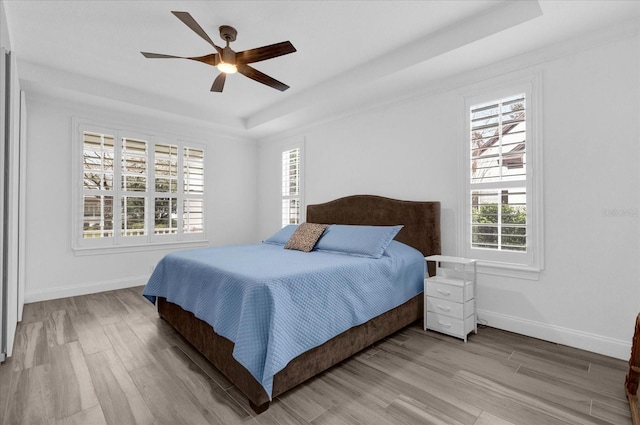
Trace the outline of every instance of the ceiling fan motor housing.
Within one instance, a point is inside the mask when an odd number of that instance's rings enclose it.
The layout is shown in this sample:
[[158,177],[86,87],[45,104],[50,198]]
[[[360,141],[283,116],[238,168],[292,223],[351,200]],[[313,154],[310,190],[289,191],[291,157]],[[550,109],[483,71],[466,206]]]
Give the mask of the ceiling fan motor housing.
[[236,63],[236,54],[231,48],[227,46],[227,47],[223,48],[222,55],[222,62],[229,64],[235,65]]
[[237,30],[230,26],[224,25],[219,27],[220,35],[222,39],[227,41],[228,42],[232,42],[236,40],[237,32]]

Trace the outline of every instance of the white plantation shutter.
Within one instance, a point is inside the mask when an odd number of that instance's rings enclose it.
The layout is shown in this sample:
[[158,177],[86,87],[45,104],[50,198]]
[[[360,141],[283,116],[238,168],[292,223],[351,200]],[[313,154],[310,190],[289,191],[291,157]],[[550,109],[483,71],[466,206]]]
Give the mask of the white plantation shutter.
[[184,149],[184,157],[183,186],[184,191],[183,210],[183,233],[203,233],[204,229],[204,204],[203,200],[204,192],[204,150],[186,147]]
[[158,235],[173,234],[178,234],[178,215],[177,208],[178,186],[178,146],[170,144],[155,144],[154,171],[154,183],[155,187],[154,200],[154,234]]
[[526,106],[524,94],[474,106],[470,110],[471,130],[471,184],[477,183],[522,180],[526,180],[526,163],[525,159],[526,143]]
[[147,197],[143,195],[147,192],[147,157],[148,153],[147,146],[147,141],[127,138],[122,138],[121,155],[122,160],[121,181],[121,235],[125,237],[136,236],[143,236],[147,234],[146,218],[147,204]]
[[505,251],[527,251],[527,206],[526,185],[527,181],[526,146],[526,101],[524,93],[475,105],[470,108],[470,165],[471,247]]
[[294,148],[282,152],[282,225],[283,227],[289,224],[300,224],[301,195],[301,148]]
[[82,234],[83,238],[101,238],[113,236],[114,162],[114,135],[87,132],[83,132],[83,205]]
[[204,240],[205,156],[204,148],[186,144],[176,140],[172,143],[155,142],[153,137],[128,137],[128,131],[104,128],[87,124],[80,124],[77,145],[80,150],[82,167],[75,167],[74,174],[82,181],[77,192],[78,203],[83,209],[74,214],[75,226],[74,249],[115,247],[122,245]]

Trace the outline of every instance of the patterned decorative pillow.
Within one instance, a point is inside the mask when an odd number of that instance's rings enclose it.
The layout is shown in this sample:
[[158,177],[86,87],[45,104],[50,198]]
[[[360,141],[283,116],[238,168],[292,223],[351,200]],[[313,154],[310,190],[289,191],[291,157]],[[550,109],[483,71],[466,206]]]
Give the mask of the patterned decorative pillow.
[[305,252],[309,252],[312,250],[323,233],[328,226],[324,224],[310,223],[304,223],[299,225],[283,248],[288,249],[297,250]]

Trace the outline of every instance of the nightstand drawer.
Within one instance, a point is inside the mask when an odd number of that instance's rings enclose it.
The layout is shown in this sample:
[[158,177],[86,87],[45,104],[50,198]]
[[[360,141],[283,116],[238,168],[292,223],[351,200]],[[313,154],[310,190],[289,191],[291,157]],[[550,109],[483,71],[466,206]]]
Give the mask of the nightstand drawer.
[[445,299],[433,297],[427,297],[426,301],[427,305],[427,310],[434,313],[443,314],[450,317],[460,319],[464,319],[464,307],[466,307],[467,316],[474,311],[474,301],[473,299],[464,304]]
[[433,330],[447,333],[458,336],[463,335],[464,327],[464,323],[462,319],[455,319],[445,315],[431,312],[427,312],[427,328]]
[[475,325],[474,315],[469,316],[465,320],[452,318],[448,316],[431,312],[427,312],[427,323],[426,328],[436,331],[449,334],[455,336],[466,339],[466,335],[474,329]]
[[[427,285],[427,296],[432,297],[442,298],[461,303],[463,299],[463,287],[459,285],[450,285],[445,283],[439,282],[435,280],[427,279],[426,283]],[[467,295],[467,301],[471,298],[473,298],[473,292],[471,296]]]

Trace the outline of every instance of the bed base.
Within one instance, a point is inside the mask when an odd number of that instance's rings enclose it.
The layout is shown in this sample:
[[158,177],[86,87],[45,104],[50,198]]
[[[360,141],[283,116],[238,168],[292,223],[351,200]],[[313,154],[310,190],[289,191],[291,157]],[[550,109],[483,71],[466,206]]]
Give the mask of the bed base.
[[[401,305],[363,324],[350,329],[319,346],[296,357],[282,370],[275,375],[272,394],[274,398],[292,388],[391,334],[422,318],[423,306],[423,296],[420,294]],[[270,400],[263,388],[244,367],[232,357],[233,343],[227,339],[217,334],[211,326],[180,307],[159,296],[158,301],[158,313],[238,388],[248,398],[251,408],[258,414],[263,412],[270,406]]]

